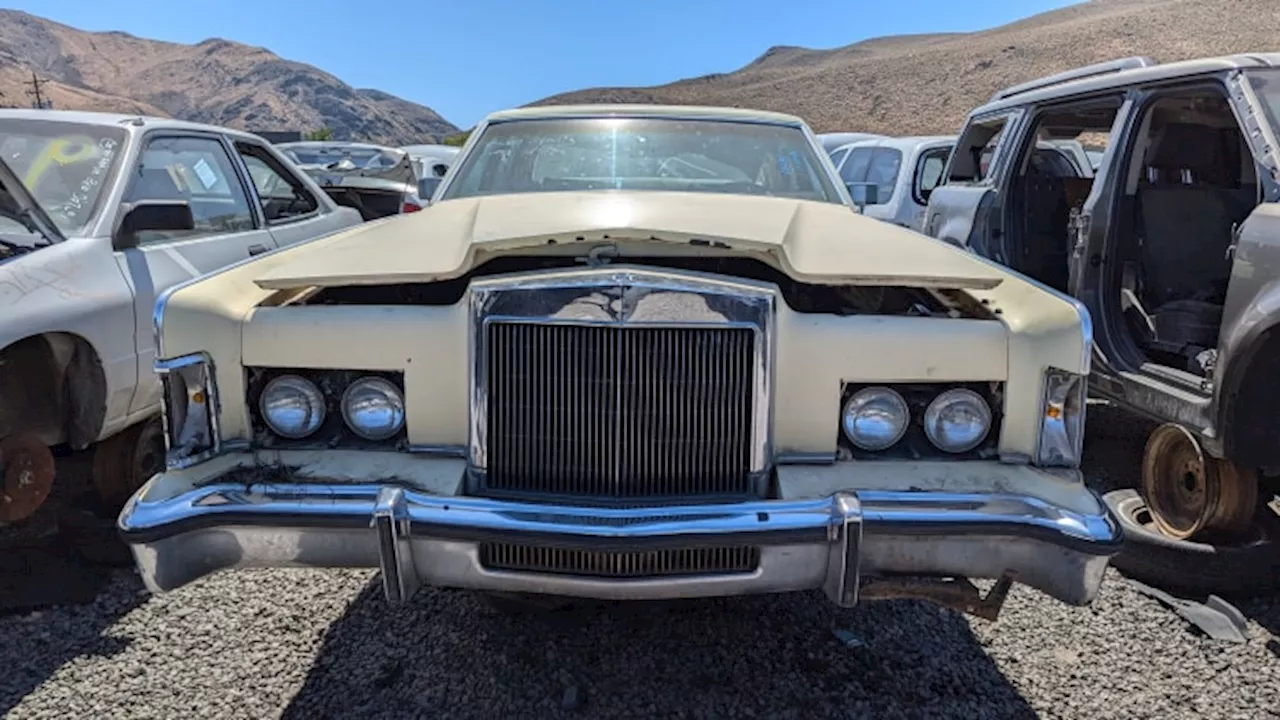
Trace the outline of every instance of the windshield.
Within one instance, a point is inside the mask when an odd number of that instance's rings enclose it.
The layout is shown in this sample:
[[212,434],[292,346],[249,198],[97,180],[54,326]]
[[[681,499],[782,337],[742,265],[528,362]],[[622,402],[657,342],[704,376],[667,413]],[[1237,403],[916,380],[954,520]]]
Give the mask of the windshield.
[[127,135],[121,128],[46,120],[0,120],[0,156],[21,180],[64,235],[77,235],[86,228],[97,212],[104,189],[119,163]]
[[614,189],[625,190],[657,190],[777,196],[836,203],[842,202],[801,128],[767,123],[659,118],[574,118],[499,122],[488,126],[462,163],[441,200],[495,194]]
[[345,167],[348,162],[351,169],[363,169],[376,170],[394,167],[401,161],[401,154],[374,148],[366,148],[335,145],[325,146],[295,147],[279,148],[296,163],[302,165],[315,165],[330,166],[341,162]]

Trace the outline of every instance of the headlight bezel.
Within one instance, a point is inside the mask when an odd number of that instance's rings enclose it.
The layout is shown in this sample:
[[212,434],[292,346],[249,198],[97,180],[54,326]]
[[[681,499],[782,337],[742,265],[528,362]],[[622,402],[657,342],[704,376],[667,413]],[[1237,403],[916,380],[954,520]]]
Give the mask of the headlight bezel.
[[161,381],[161,416],[165,448],[165,467],[172,470],[187,468],[220,454],[222,447],[219,419],[221,408],[217,387],[216,370],[211,356],[204,351],[167,359],[157,360],[153,366]]
[[[325,449],[386,449],[411,450],[407,431],[409,413],[403,371],[352,369],[316,369],[289,367],[245,366],[244,370],[245,378],[245,398],[248,410],[252,439],[248,445],[253,448],[281,450],[290,449],[306,450]],[[295,439],[276,434],[265,421],[261,408],[261,398],[268,384],[279,376],[296,375],[308,380],[318,388],[325,401],[325,417],[319,428],[307,436]],[[348,388],[355,383],[366,378],[377,378],[389,382],[405,401],[405,420],[395,433],[383,440],[372,440],[359,436],[347,423],[343,407],[343,398]]]
[[[909,382],[844,382],[841,387],[839,413],[836,422],[837,448],[836,459],[859,461],[905,460],[910,461],[935,460],[955,461],[966,460],[1000,460],[999,443],[1004,419],[1004,404],[1005,382],[994,381]],[[869,451],[858,448],[849,441],[844,430],[844,408],[853,394],[870,387],[886,387],[895,391],[906,401],[910,414],[907,430],[895,444],[883,450]],[[965,389],[976,393],[986,404],[991,416],[987,433],[977,445],[963,452],[951,453],[938,448],[927,436],[924,426],[924,414],[931,402],[940,395],[954,389]]]

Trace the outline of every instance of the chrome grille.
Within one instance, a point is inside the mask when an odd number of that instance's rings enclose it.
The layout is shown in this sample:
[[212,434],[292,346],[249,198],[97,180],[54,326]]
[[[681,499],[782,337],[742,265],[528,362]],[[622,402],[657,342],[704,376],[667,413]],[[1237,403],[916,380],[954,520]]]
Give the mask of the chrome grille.
[[486,569],[614,578],[638,578],[667,576],[748,573],[756,571],[759,561],[759,549],[754,547],[723,547],[626,552],[593,551],[557,548],[535,547],[502,543],[483,543],[480,547],[480,562]]
[[483,486],[490,491],[533,492],[608,498],[745,495],[753,491],[751,468],[754,415],[755,331],[745,326],[671,327],[490,322],[486,330],[488,406],[487,422],[488,462]]

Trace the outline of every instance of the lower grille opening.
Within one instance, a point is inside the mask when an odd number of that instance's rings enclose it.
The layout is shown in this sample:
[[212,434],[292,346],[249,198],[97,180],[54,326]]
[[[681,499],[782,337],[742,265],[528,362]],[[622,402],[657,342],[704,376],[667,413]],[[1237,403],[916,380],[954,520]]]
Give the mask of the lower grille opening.
[[691,575],[712,575],[752,573],[758,568],[760,552],[756,547],[722,547],[626,552],[596,551],[526,546],[506,543],[482,543],[480,547],[480,562],[484,568],[494,570],[535,572],[552,574],[623,579]]

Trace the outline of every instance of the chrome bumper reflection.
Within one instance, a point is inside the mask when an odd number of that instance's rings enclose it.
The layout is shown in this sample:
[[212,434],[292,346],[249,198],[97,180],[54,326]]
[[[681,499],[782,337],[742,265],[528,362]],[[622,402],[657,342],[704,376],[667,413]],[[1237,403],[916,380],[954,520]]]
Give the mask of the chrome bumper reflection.
[[[247,567],[379,567],[389,601],[406,601],[421,585],[615,599],[657,599],[821,589],[841,607],[856,604],[860,575],[997,578],[1009,575],[1073,606],[1087,604],[1096,594],[1109,558],[1119,547],[1122,532],[1099,501],[1097,514],[1080,514],[1035,498],[1014,495],[881,491],[839,492],[825,498],[668,507],[602,508],[515,503],[472,497],[445,497],[379,485],[207,485],[169,499],[147,501],[145,486],[126,506],[119,519],[120,532],[131,547],[147,587],[156,592],[174,589],[220,569]],[[750,573],[619,579],[491,570],[481,565],[478,548],[485,541],[524,543],[535,546],[620,550],[745,546],[760,547],[759,566]]]

